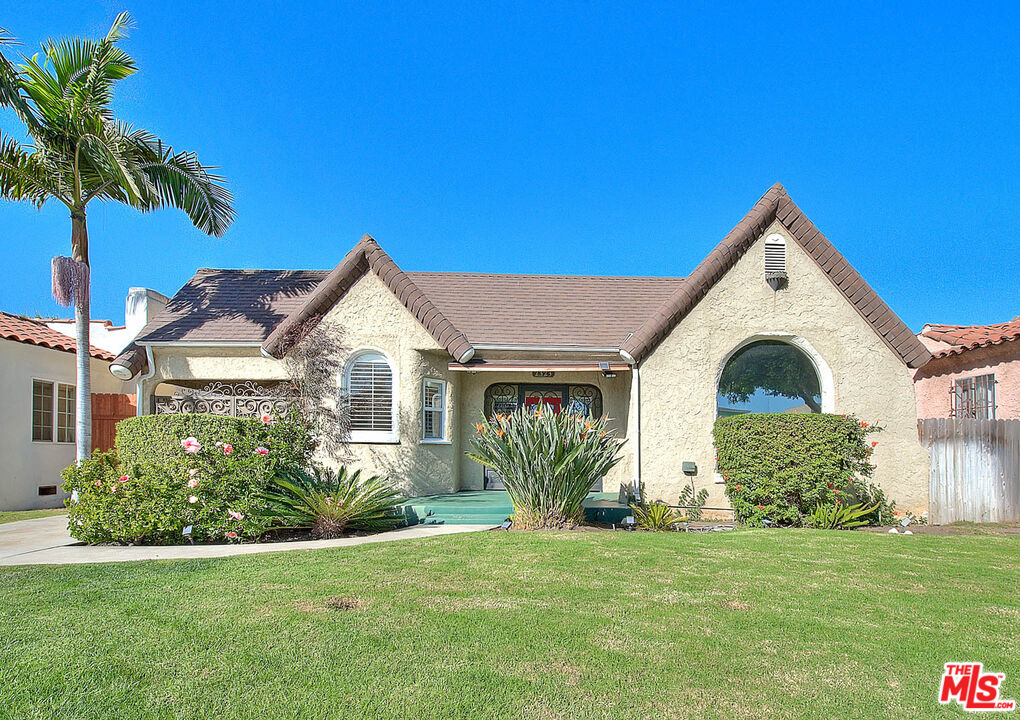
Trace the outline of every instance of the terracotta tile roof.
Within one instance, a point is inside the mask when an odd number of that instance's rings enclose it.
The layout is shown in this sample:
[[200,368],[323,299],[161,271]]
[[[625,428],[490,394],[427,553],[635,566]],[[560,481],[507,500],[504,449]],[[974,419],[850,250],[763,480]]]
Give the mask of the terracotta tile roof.
[[910,367],[920,367],[931,359],[930,353],[794,203],[781,184],[777,183],[756,203],[748,213],[693,271],[672,297],[653,313],[624,345],[621,350],[640,362],[693,308],[754,243],[775,220],[779,220],[849,302],[900,359]]
[[936,358],[959,354],[972,349],[1014,341],[1020,339],[1020,315],[1009,322],[987,325],[971,325],[967,326],[938,324],[926,324],[920,336],[938,342],[933,354]]
[[457,327],[464,332],[472,345],[586,347],[619,348],[631,333],[682,284],[683,278],[661,277],[620,277],[407,272],[416,284]]
[[[39,321],[15,315],[0,311],[0,338],[72,353],[76,353],[76,344],[74,338],[52,329]],[[110,361],[115,358],[112,354],[94,346],[90,346],[91,355],[95,358]]]

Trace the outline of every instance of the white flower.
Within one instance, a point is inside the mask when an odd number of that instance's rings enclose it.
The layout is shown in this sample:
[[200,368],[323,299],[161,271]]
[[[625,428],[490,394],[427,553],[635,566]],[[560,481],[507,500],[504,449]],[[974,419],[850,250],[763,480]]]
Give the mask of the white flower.
[[196,504],[198,500],[197,496],[191,495],[193,496],[189,496],[188,501],[191,504]]

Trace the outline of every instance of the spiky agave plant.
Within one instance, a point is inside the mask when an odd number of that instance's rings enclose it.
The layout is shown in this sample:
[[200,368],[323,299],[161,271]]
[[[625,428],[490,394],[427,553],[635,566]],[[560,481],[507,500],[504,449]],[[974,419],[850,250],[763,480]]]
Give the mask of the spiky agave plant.
[[866,507],[862,504],[856,504],[849,507],[838,503],[832,504],[820,504],[815,507],[810,515],[811,526],[817,529],[846,529],[863,526],[869,524],[868,516],[877,509],[877,505]]
[[514,506],[514,526],[525,529],[560,527],[576,524],[583,519],[583,501],[596,481],[605,476],[621,459],[620,451],[623,441],[616,438],[605,417],[594,419],[579,413],[564,412],[556,414],[550,406],[540,404],[533,407],[522,407],[510,414],[482,420],[477,426],[472,442],[475,451],[466,455],[499,474]]
[[690,519],[661,501],[657,500],[643,505],[633,504],[631,508],[639,528],[652,531],[663,531],[673,529],[680,523]]
[[325,539],[338,537],[351,530],[379,531],[393,529],[402,523],[402,518],[395,509],[404,502],[399,493],[388,484],[384,478],[375,476],[362,479],[360,470],[350,474],[344,466],[337,471],[321,468],[305,469],[291,466],[282,468],[275,477],[270,488],[264,495],[269,513],[277,527],[292,529],[308,529],[312,537]]

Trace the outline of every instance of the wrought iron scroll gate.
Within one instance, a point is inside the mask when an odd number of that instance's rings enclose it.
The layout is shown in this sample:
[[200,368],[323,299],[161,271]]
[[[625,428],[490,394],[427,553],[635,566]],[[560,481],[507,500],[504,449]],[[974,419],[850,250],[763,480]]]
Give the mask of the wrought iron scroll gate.
[[293,401],[286,393],[266,387],[254,381],[228,383],[215,381],[200,389],[181,388],[172,396],[155,396],[155,414],[203,413],[239,417],[256,417],[266,414],[285,412]]

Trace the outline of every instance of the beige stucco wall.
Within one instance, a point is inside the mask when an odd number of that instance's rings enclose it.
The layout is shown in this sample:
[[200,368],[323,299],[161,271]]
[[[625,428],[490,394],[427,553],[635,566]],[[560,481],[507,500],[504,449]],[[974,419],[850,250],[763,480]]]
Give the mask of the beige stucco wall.
[[[32,441],[32,388],[34,379],[76,385],[76,354],[8,340],[0,340],[0,396],[2,400],[0,429],[0,455],[3,459],[3,469],[0,473],[0,510],[18,510],[61,506],[66,495],[38,496],[39,485],[61,485],[60,471],[75,461],[75,443],[37,442]],[[130,392],[134,389],[113,377],[108,371],[109,363],[93,358],[91,362],[92,393],[117,393]]]
[[[611,425],[619,438],[627,439],[630,413],[629,403],[631,376],[630,372],[618,372],[616,378],[606,378],[599,372],[559,372],[552,378],[533,378],[529,372],[479,372],[475,373],[461,373],[460,388],[460,409],[463,420],[460,426],[460,444],[464,451],[471,451],[471,438],[483,412],[485,391],[490,385],[500,383],[551,384],[587,384],[599,387],[603,398],[603,412],[609,416]],[[622,483],[631,483],[633,476],[633,444],[628,441],[623,448],[623,458],[603,481],[603,491],[616,492]],[[462,489],[477,490],[483,488],[483,468],[462,453],[460,459],[460,484]]]
[[709,488],[709,505],[728,506],[723,486],[716,482],[712,429],[716,416],[717,377],[727,356],[742,342],[756,333],[790,333],[809,343],[831,369],[834,413],[854,413],[865,421],[882,426],[884,431],[874,436],[879,442],[873,457],[877,468],[874,478],[903,510],[927,511],[927,453],[918,443],[912,370],[906,367],[778,222],[765,233],[780,232],[787,240],[789,286],[775,294],[764,281],[764,243],[760,238],[641,365],[641,404],[642,476],[650,495],[674,502],[684,477],[680,463],[692,459],[699,466],[694,486]]
[[[359,280],[322,320],[341,335],[344,346],[352,352],[367,348],[383,351],[393,360],[397,368],[395,380],[397,386],[399,443],[351,443],[348,465],[370,473],[386,475],[408,495],[417,495],[457,491],[459,478],[460,435],[454,431],[458,423],[457,400],[459,393],[459,377],[448,369],[449,355],[408,311],[376,275],[368,273]],[[422,442],[422,382],[426,377],[447,380],[447,443]],[[340,458],[322,459],[340,463]]]

